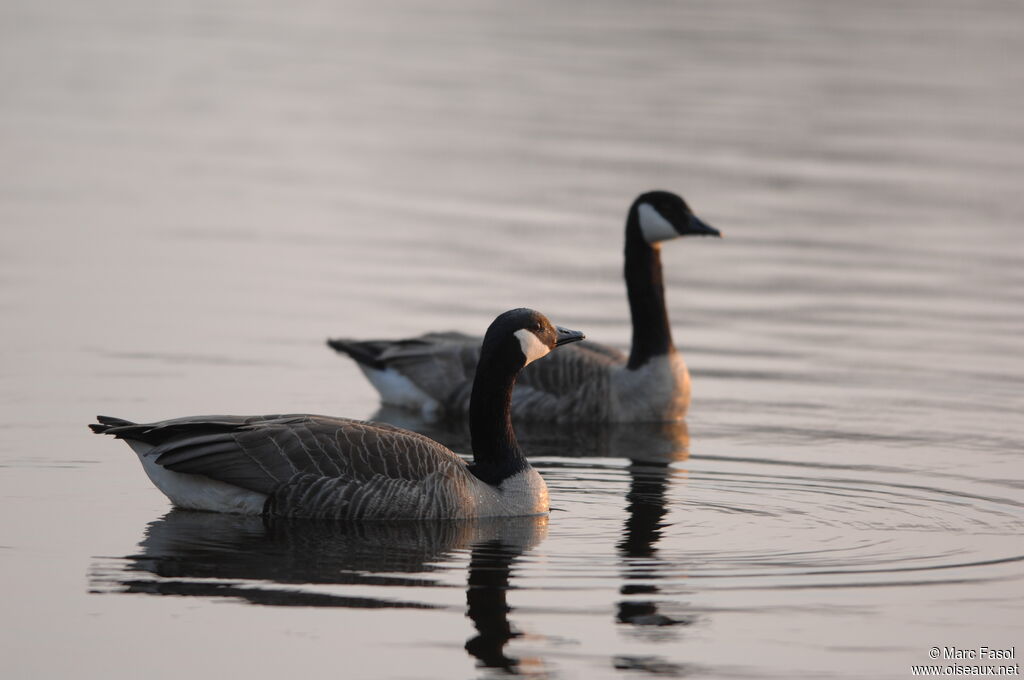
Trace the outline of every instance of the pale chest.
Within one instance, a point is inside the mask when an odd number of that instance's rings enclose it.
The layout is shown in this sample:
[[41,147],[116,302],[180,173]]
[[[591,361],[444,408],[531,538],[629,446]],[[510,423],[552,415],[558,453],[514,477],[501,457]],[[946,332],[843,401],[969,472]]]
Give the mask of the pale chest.
[[637,369],[629,370],[624,367],[616,369],[611,378],[611,415],[615,422],[649,422],[678,420],[685,416],[690,400],[690,376],[684,360],[679,353],[674,352],[664,356],[653,358]]

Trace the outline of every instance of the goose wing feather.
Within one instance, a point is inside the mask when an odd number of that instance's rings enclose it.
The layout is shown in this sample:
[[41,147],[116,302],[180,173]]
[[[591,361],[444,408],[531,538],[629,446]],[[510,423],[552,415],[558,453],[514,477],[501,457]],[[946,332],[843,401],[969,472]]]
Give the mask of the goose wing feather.
[[271,494],[282,485],[299,476],[364,486],[389,480],[415,484],[429,478],[469,475],[463,460],[445,447],[422,435],[385,424],[313,415],[276,415],[253,417],[220,416],[184,418],[153,423],[110,426],[105,432],[122,438],[139,440],[155,446],[149,453],[159,465],[176,472],[199,474],[260,493]]
[[512,412],[514,418],[563,422],[580,420],[597,422],[609,420],[611,368],[625,364],[626,356],[618,350],[602,345],[583,341],[560,349],[542,360],[527,366],[513,395]]

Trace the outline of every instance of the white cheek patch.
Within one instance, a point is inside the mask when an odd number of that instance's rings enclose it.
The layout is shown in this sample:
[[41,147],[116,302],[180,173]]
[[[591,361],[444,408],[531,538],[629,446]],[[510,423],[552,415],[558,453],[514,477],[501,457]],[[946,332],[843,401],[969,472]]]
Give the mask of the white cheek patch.
[[535,335],[532,331],[525,329],[519,329],[514,334],[519,341],[521,349],[526,359],[526,365],[546,355],[550,352],[550,348]]
[[639,226],[644,239],[650,244],[678,237],[680,235],[672,225],[650,204],[644,203],[638,207]]

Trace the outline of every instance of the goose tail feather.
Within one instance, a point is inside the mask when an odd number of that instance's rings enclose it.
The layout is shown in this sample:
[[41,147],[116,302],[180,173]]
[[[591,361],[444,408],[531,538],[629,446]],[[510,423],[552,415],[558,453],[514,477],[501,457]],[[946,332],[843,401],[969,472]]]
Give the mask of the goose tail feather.
[[95,434],[103,434],[114,428],[128,426],[137,425],[134,422],[120,418],[98,415],[97,418],[98,423],[90,423],[89,427]]
[[379,359],[383,349],[380,342],[368,341],[359,341],[342,338],[327,339],[327,345],[339,353],[346,354],[358,363],[381,371],[386,368],[385,362]]

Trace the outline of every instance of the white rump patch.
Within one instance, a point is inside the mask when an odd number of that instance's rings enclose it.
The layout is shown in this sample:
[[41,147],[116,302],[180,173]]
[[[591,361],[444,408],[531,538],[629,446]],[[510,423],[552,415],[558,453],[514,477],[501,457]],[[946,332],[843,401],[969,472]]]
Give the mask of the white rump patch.
[[672,225],[654,207],[647,203],[642,203],[638,208],[639,225],[644,239],[651,244],[681,236]]
[[518,339],[523,353],[526,358],[526,365],[540,358],[545,356],[550,352],[550,348],[535,335],[532,331],[525,329],[516,330],[514,334]]
[[371,368],[359,363],[359,367],[379,393],[383,403],[400,407],[417,409],[438,408],[437,402],[408,378],[395,370],[390,368],[382,370]]

